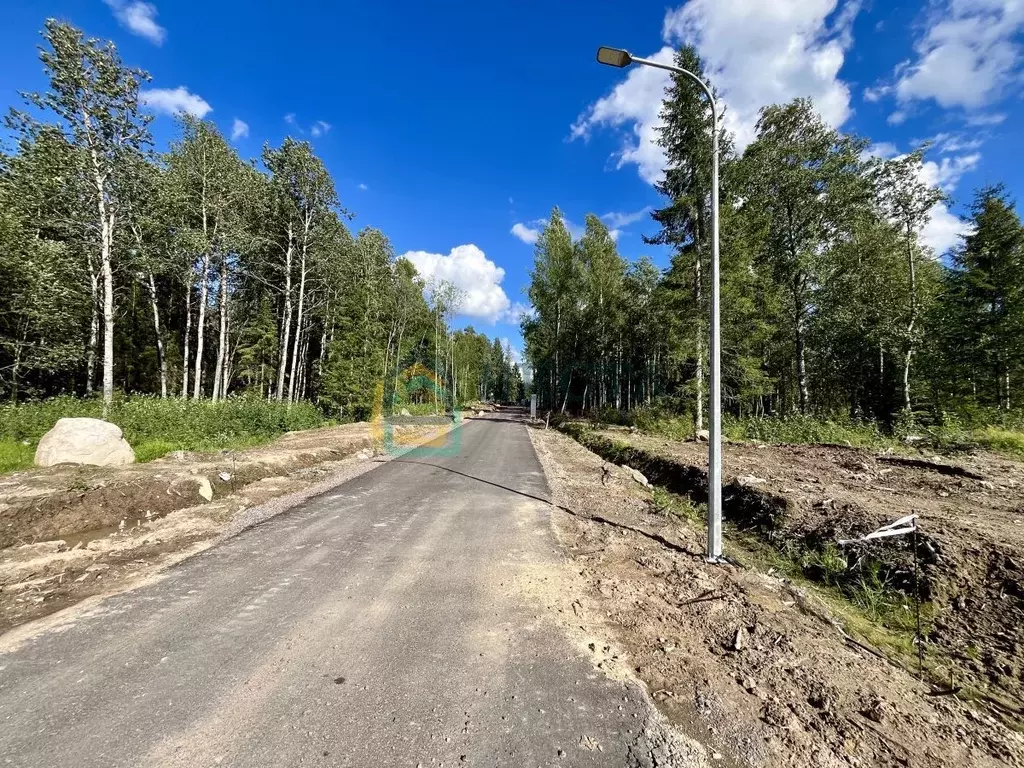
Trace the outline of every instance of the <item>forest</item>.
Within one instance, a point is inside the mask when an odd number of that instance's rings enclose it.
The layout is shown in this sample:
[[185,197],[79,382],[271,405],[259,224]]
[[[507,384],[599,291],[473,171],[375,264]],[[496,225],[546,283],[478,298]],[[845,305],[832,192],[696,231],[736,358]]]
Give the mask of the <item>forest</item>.
[[[969,232],[949,254],[932,253],[920,237],[933,205],[952,202],[923,172],[928,144],[896,157],[878,158],[869,140],[828,127],[806,98],[762,109],[754,141],[740,154],[729,135],[721,130],[721,307],[723,412],[730,423],[778,419],[830,419],[868,425],[889,434],[929,427],[988,424],[1016,425],[1024,372],[1024,232],[1013,201],[1003,186],[978,188],[969,205]],[[648,242],[671,248],[671,265],[663,272],[648,258],[626,261],[599,217],[587,216],[585,233],[574,243],[556,207],[537,241],[529,294],[535,313],[523,322],[526,353],[535,370],[534,385],[544,407],[557,411],[598,413],[606,421],[621,419],[625,412],[682,415],[691,430],[705,426],[710,252],[712,111],[694,83],[675,75],[664,100],[659,141],[667,160]],[[683,48],[676,53],[676,65],[703,75],[703,65],[693,49]]]
[[385,410],[399,401],[426,405],[427,393],[405,391],[410,370],[430,369],[443,386],[447,403],[429,393],[432,410],[481,399],[518,400],[523,395],[520,373],[507,346],[471,329],[453,329],[461,297],[451,284],[425,281],[408,261],[398,258],[386,234],[374,228],[350,229],[354,216],[339,199],[334,180],[309,143],[288,137],[277,147],[265,145],[260,158],[243,159],[212,123],[182,116],[178,135],[166,152],[156,152],[139,92],[149,75],[124,65],[113,43],[91,39],[69,24],[48,20],[39,56],[50,84],[46,92],[24,94],[24,108],[11,110],[4,121],[10,140],[0,156],[0,389],[12,405],[64,395],[99,400],[105,415],[121,398],[139,395],[216,402],[242,395],[284,405],[310,400],[331,420],[364,419],[382,402]]

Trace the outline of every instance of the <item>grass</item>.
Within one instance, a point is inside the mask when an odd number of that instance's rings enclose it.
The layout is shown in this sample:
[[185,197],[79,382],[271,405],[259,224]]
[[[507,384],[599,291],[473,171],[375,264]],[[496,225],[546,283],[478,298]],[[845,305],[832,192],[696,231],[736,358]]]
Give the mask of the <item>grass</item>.
[[707,504],[695,504],[689,497],[670,492],[660,486],[653,486],[653,501],[658,511],[667,516],[675,516],[693,523],[701,523],[707,518]]
[[[148,396],[133,396],[116,401],[107,420],[120,426],[140,462],[152,460],[175,450],[204,451],[245,448],[264,443],[285,432],[314,428],[327,423],[321,413],[310,403],[285,404],[254,398],[231,398],[219,402],[164,399]],[[0,406],[0,472],[7,472],[31,466],[36,445],[41,437],[62,417],[83,417],[102,418],[102,406],[99,400],[59,397],[48,400]]]
[[994,426],[988,426],[970,431],[971,440],[990,450],[1024,459],[1024,433]]
[[796,415],[780,417],[737,419],[729,416],[723,417],[723,432],[730,440],[754,440],[769,443],[821,444],[826,443],[871,448],[895,447],[901,445],[900,440],[885,434],[875,422],[854,420],[842,418],[824,418]]
[[[845,558],[833,544],[819,550],[776,547],[749,533],[735,531],[727,527],[728,554],[742,564],[765,572],[772,571],[821,599],[849,633],[892,655],[909,666],[916,665],[916,617],[912,597],[885,582],[878,564],[869,563],[853,575]],[[935,611],[930,603],[922,603],[922,633],[926,635]]]
[[26,445],[20,442],[9,440],[2,440],[0,444],[0,473],[13,471],[31,465],[33,460],[35,447],[30,444]]

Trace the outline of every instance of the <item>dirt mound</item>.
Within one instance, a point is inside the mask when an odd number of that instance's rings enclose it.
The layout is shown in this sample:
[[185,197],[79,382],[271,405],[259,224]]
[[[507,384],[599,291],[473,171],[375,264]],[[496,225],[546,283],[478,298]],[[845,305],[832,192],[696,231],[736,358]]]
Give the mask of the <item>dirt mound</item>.
[[[910,536],[841,547],[838,539],[854,539],[906,515],[918,514],[918,595],[926,601],[924,626],[931,678],[983,700],[1002,716],[1024,723],[1020,702],[1024,693],[1024,595],[1020,582],[1024,553],[1024,465],[992,454],[977,453],[955,463],[942,457],[878,455],[866,450],[833,446],[727,444],[724,453],[723,517],[740,530],[748,530],[802,567],[804,575],[847,589],[897,590],[912,605],[915,588],[914,550]],[[707,445],[672,441],[636,433],[582,430],[569,426],[576,438],[603,456],[617,461],[625,457],[660,485],[706,503]]]
[[[841,766],[1024,766],[1024,738],[992,714],[978,710],[956,696],[931,696],[932,688],[847,635],[832,617],[826,604],[780,577],[734,566],[710,566],[703,561],[703,528],[657,513],[650,494],[621,469],[609,470],[601,458],[554,431],[531,432],[557,502],[574,514],[554,513],[555,526],[572,559],[567,568],[575,587],[564,595],[562,613],[571,629],[599,637],[591,647],[604,663],[626,665],[646,683],[662,711],[683,730],[699,727],[713,747],[737,764],[810,768]],[[829,487],[824,476],[808,473],[806,465],[766,490],[788,500],[784,528],[805,514],[795,484],[820,490],[813,476]],[[742,470],[768,482],[772,459],[765,453],[759,474],[744,464]],[[807,510],[819,500],[817,492],[807,498]]]

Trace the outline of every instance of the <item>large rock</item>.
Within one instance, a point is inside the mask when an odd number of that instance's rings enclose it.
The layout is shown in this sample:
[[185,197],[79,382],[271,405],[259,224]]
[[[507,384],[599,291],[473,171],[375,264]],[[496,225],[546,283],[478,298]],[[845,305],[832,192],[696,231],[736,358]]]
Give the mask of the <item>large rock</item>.
[[116,425],[102,420],[89,418],[61,418],[50,431],[43,436],[38,445],[35,455],[35,465],[45,467],[65,463],[98,465],[103,466],[130,464],[135,462],[135,452],[123,437],[122,430]]

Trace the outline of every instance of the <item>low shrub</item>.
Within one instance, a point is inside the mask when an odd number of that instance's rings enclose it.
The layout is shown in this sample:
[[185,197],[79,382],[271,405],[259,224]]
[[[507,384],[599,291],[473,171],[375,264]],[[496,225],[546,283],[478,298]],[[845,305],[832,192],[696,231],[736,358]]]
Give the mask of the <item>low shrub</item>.
[[[305,402],[289,404],[249,397],[232,397],[218,402],[186,400],[141,395],[117,399],[106,420],[118,425],[133,448],[139,461],[148,461],[175,450],[203,451],[247,447],[265,442],[282,433],[324,426],[326,420],[313,404]],[[47,400],[0,406],[0,472],[30,465],[38,440],[62,417],[102,417],[102,403],[96,398],[84,399],[65,396]]]

